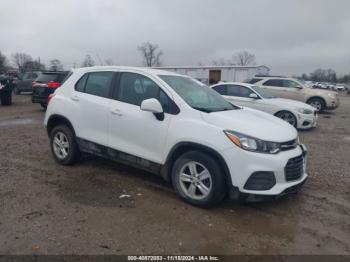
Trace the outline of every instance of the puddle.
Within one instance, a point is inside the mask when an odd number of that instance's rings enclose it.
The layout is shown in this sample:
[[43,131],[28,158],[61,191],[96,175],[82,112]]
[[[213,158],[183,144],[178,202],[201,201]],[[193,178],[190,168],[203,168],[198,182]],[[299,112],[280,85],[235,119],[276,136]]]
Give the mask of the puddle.
[[31,124],[35,122],[34,119],[30,118],[22,118],[24,119],[19,119],[3,120],[1,121],[0,119],[0,127],[10,127],[14,126],[27,125]]

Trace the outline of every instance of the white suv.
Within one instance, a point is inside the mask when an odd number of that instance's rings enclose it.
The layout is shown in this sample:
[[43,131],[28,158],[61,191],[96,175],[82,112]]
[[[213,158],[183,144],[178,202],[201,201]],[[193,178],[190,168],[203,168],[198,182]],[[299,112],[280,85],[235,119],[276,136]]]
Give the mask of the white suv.
[[169,72],[152,69],[120,67],[89,67],[75,70],[59,89],[49,97],[49,103],[44,122],[50,139],[50,146],[54,157],[59,164],[68,165],[77,161],[81,152],[94,154],[144,169],[162,176],[171,183],[179,197],[192,204],[200,206],[211,206],[220,202],[228,192],[231,198],[237,198],[256,201],[269,197],[274,197],[297,191],[306,179],[305,164],[305,147],[299,144],[296,130],[286,122],[269,114],[251,109],[244,109],[234,106],[208,87],[189,77]]

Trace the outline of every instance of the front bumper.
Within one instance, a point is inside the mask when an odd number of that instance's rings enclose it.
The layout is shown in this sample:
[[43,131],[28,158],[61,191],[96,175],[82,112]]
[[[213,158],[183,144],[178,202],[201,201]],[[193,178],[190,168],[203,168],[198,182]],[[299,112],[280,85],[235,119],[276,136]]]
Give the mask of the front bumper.
[[305,129],[309,129],[314,128],[317,126],[318,118],[317,112],[316,114],[298,114],[297,116],[298,120],[297,129],[301,129],[301,130]]
[[327,101],[326,109],[331,110],[333,110],[339,107],[340,103],[339,97],[334,98],[336,99],[332,99],[329,101]]
[[[266,154],[249,152],[241,149],[239,153],[232,149],[223,151],[223,156],[229,168],[232,183],[230,193],[230,199],[242,199],[258,201],[268,199],[274,199],[293,192],[297,191],[306,180],[307,179],[306,166],[307,151],[305,145],[300,145],[291,150],[283,151],[277,154]],[[269,190],[248,190],[243,187],[254,172],[273,172],[275,179],[275,183]],[[296,179],[291,181],[287,181],[286,172],[286,167],[289,160],[302,156],[303,161],[301,175]]]

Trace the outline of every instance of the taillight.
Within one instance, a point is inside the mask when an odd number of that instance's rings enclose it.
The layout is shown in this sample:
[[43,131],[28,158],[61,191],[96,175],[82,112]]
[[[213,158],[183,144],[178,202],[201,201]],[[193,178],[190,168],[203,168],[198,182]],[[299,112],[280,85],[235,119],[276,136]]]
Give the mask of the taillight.
[[52,88],[55,89],[59,87],[60,87],[61,83],[57,82],[49,82],[47,85],[48,88]]
[[47,100],[47,104],[49,104],[50,100],[56,95],[53,93],[49,95]]

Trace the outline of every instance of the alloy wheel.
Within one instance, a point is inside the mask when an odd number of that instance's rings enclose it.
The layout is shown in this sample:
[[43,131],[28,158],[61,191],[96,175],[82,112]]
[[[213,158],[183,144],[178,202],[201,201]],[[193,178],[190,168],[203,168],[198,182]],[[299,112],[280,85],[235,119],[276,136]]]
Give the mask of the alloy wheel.
[[182,191],[189,197],[193,199],[200,200],[206,198],[210,193],[212,189],[212,177],[208,169],[203,165],[195,161],[191,161],[186,163],[180,170],[179,180]]
[[292,126],[296,126],[296,120],[293,114],[289,112],[283,112],[279,114],[279,118],[280,118],[285,121],[292,125]]
[[320,111],[322,109],[322,105],[320,101],[316,100],[313,101],[309,104],[314,107],[317,111]]
[[69,142],[66,135],[62,132],[57,132],[54,137],[53,142],[53,147],[55,155],[60,159],[64,159],[68,156],[69,152]]

